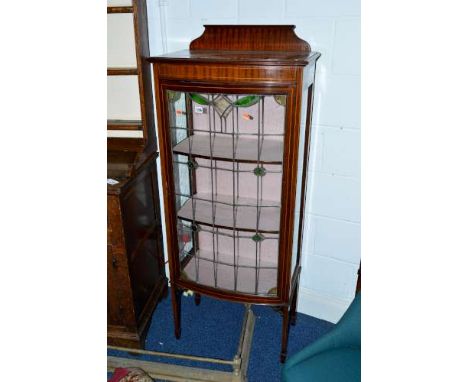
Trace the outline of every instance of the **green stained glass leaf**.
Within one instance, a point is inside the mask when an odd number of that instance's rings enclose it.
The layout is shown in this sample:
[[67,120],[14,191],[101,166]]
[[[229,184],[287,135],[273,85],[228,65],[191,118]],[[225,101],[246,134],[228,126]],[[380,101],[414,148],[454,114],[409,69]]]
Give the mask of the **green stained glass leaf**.
[[269,289],[267,293],[267,294],[272,295],[277,295],[277,289],[278,288],[274,287],[270,289]]
[[274,98],[277,103],[282,106],[285,106],[286,104],[286,95],[275,95]]
[[181,97],[181,93],[176,91],[168,90],[167,93],[168,98],[169,102],[174,103],[178,101]]
[[209,105],[210,102],[209,101],[207,98],[199,94],[195,93],[189,93],[190,98],[195,102],[201,105]]
[[256,234],[252,236],[252,240],[255,242],[260,242],[264,240],[264,236],[262,234],[258,233],[256,233]]
[[238,99],[238,100],[234,102],[234,106],[241,107],[249,107],[259,102],[260,98],[259,96],[254,95],[250,95]]
[[257,176],[262,176],[266,175],[266,169],[263,167],[256,167],[253,171],[253,173]]

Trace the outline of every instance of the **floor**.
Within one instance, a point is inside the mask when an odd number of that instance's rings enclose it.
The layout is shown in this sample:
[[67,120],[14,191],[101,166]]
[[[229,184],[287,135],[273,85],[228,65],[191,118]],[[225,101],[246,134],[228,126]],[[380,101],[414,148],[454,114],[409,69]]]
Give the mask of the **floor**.
[[[182,297],[182,334],[180,340],[176,340],[173,334],[172,313],[170,296],[159,304],[154,314],[148,333],[145,347],[149,350],[180,353],[219,358],[232,359],[236,351],[245,307],[241,304],[221,301],[203,296],[199,306],[195,305],[193,297]],[[279,362],[281,331],[281,316],[271,308],[263,306],[254,306],[253,310],[256,316],[255,327],[248,374],[249,382],[271,382],[280,381],[281,366]],[[289,339],[288,354],[294,354],[327,332],[333,327],[332,323],[314,318],[303,314],[298,314],[296,326],[291,326]],[[199,367],[208,367],[204,363],[177,361],[178,364]],[[146,356],[133,356],[140,359],[164,362],[168,360]],[[123,356],[133,358],[128,354],[116,351],[108,351],[109,355]],[[230,371],[221,365],[217,369]]]

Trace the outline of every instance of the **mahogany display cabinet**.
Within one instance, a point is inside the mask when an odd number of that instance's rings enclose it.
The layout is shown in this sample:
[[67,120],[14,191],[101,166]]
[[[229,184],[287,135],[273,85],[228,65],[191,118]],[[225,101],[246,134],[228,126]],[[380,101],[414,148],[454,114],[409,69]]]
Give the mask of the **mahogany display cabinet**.
[[[108,97],[107,146],[107,298],[107,345],[143,348],[145,335],[158,301],[167,294],[167,281],[165,270],[159,194],[156,168],[157,148],[151,78],[151,65],[146,60],[149,55],[146,4],[146,0],[133,0],[126,6],[107,6],[109,32],[108,39],[108,95],[132,95],[136,97],[122,100],[116,105]],[[115,52],[115,48],[121,48],[122,41],[132,41],[127,52]],[[136,113],[128,113],[128,103],[135,103]]]
[[283,319],[282,330],[281,361],[286,358],[289,325],[295,323],[298,288],[301,269],[300,264],[303,217],[306,192],[315,69],[319,53],[311,51],[310,45],[296,36],[292,25],[206,25],[203,35],[191,42],[190,49],[152,58],[157,109],[172,297],[176,338],[181,334],[180,303],[181,290],[193,290],[197,297],[204,295],[237,302],[271,305],[281,312]]

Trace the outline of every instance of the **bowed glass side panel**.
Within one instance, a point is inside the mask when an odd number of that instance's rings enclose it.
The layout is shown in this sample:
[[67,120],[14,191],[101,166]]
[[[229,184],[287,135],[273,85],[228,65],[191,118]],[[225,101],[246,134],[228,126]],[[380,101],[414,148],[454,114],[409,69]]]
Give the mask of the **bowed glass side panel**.
[[302,251],[302,246],[304,242],[305,211],[305,204],[307,196],[307,185],[309,184],[307,167],[312,163],[313,157],[312,147],[313,143],[312,118],[314,91],[315,71],[315,67],[304,72],[304,82],[311,85],[302,89],[302,97],[300,127],[299,135],[298,158],[297,176],[294,218],[293,250],[292,252],[290,273],[291,281],[294,276],[295,271],[299,265],[300,255]]
[[167,90],[166,94],[168,107],[172,152],[172,156],[181,277],[201,285],[246,294],[273,296],[277,295],[278,258],[278,246],[280,231],[281,192],[283,169],[283,144],[287,96],[281,95],[190,93]]

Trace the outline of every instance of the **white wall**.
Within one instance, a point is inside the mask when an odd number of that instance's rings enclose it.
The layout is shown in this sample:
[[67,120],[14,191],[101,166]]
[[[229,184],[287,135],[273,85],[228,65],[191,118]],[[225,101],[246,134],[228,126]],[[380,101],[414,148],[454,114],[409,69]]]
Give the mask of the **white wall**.
[[[296,34],[309,42],[313,50],[321,51],[322,55],[318,63],[313,124],[312,160],[310,164],[302,263],[303,268],[300,287],[299,311],[317,317],[336,322],[342,315],[353,298],[360,258],[360,0],[161,0],[162,13],[159,8],[160,0],[148,0],[151,50],[152,55],[188,48],[190,41],[202,33],[204,24],[296,24]],[[161,31],[161,21],[165,21],[167,37],[166,42]]]

